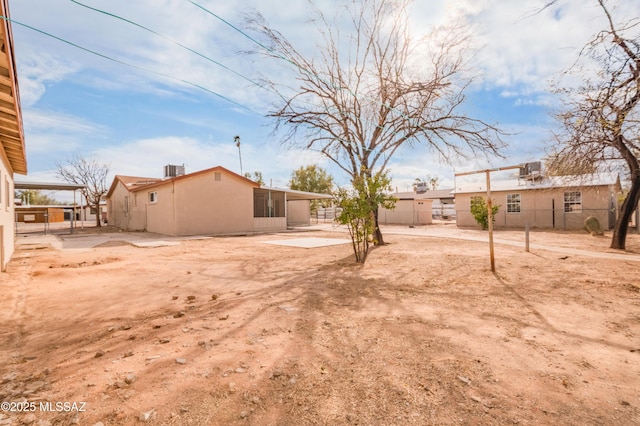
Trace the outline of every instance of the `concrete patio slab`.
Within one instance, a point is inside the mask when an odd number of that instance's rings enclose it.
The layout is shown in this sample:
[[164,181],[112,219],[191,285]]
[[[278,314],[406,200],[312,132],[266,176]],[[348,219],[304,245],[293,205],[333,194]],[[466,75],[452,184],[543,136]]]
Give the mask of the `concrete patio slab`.
[[277,240],[269,241],[265,241],[266,244],[282,245],[287,246],[305,248],[313,248],[344,244],[352,242],[348,239],[328,238],[294,238],[296,239]]

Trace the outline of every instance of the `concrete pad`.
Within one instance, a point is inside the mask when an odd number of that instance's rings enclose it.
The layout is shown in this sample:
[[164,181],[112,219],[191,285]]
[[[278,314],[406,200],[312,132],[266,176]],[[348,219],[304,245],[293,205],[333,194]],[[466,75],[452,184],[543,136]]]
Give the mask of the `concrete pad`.
[[174,241],[168,241],[157,240],[153,241],[129,241],[129,243],[137,247],[147,248],[151,248],[169,246],[175,246],[180,245],[180,242]]
[[270,244],[304,248],[312,248],[344,244],[351,243],[351,240],[346,239],[328,238],[298,238],[296,239],[279,240],[269,241],[265,241],[265,243]]

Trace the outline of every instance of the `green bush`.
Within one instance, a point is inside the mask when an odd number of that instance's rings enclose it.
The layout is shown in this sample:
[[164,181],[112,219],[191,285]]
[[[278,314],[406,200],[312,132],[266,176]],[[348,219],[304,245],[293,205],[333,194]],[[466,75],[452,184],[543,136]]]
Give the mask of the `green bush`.
[[[471,213],[474,217],[475,221],[481,226],[483,230],[488,230],[488,212],[487,205],[484,198],[480,196],[474,196],[471,200]],[[492,226],[495,222],[495,219],[500,207],[499,205],[492,205]]]

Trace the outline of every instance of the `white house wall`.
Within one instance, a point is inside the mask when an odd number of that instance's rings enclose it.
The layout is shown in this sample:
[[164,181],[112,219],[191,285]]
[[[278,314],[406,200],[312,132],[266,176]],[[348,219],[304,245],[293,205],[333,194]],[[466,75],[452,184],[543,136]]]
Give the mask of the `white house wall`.
[[310,200],[293,200],[291,201],[287,201],[287,225],[291,226],[310,225]]
[[[224,171],[206,173],[188,178],[175,180],[175,194],[176,198],[175,209],[176,231],[178,235],[219,234],[228,234],[248,232],[253,231],[253,187],[240,177]],[[220,180],[216,180],[217,175]]]
[[0,146],[0,270],[4,271],[14,251],[15,232],[14,223],[14,191],[13,174],[4,150]]

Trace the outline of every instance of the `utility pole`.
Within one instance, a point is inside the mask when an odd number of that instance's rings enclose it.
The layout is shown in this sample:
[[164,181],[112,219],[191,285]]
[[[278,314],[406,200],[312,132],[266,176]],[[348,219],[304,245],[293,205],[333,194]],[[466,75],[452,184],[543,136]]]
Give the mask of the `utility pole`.
[[240,175],[244,176],[243,175],[243,172],[241,155],[240,144],[241,146],[240,140],[240,136],[236,135],[234,138],[234,142],[235,142],[239,152],[240,171]]

